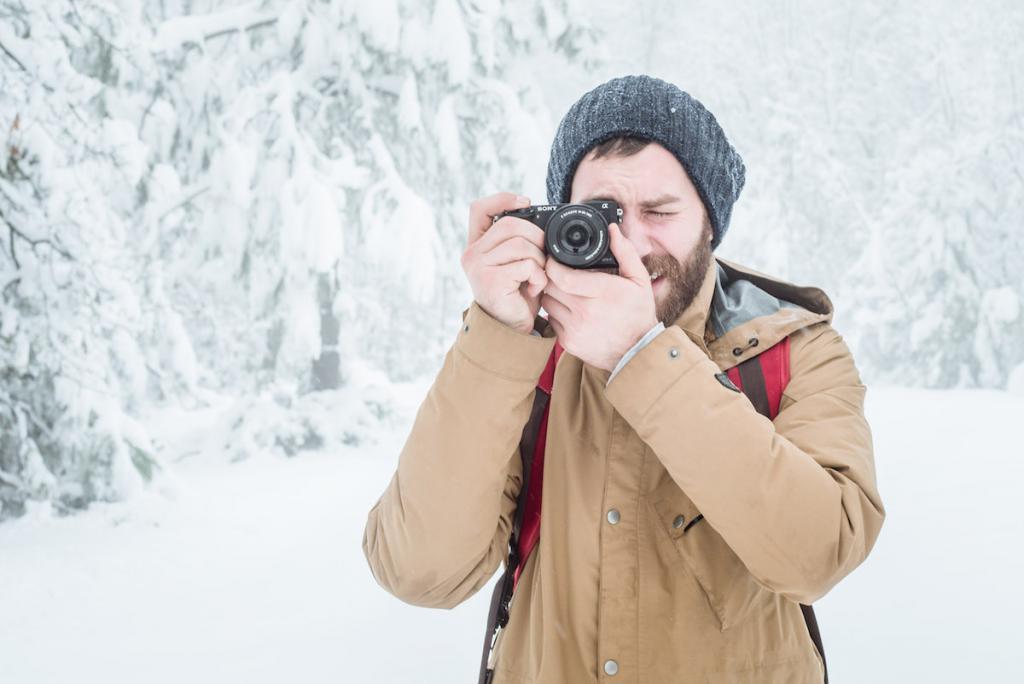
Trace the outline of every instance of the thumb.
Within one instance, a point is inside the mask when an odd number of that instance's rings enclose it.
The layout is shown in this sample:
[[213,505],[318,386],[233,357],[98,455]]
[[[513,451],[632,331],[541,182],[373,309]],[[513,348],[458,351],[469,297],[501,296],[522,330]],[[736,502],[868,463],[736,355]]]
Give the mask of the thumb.
[[609,223],[610,245],[613,255],[619,263],[619,274],[624,277],[637,282],[650,283],[649,273],[632,244],[621,232],[618,223]]

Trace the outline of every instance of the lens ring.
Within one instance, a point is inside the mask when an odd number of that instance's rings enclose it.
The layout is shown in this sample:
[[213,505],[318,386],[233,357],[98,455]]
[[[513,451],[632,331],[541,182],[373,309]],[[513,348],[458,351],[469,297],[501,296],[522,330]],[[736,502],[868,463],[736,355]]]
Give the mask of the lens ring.
[[560,207],[549,219],[545,232],[545,244],[547,251],[558,261],[572,267],[584,268],[600,260],[608,250],[609,240],[607,223],[603,216],[592,207],[582,204],[567,204]]

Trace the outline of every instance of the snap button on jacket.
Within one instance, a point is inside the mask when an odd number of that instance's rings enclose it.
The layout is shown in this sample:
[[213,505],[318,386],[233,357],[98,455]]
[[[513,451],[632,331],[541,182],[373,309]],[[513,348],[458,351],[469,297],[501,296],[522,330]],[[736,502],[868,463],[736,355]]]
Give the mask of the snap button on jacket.
[[[796,286],[716,257],[697,297],[681,317],[629,360],[614,379],[565,352],[556,367],[547,428],[540,537],[521,573],[507,626],[500,631],[491,658],[495,684],[664,683],[671,682],[807,684],[823,682],[823,667],[798,605],[817,601],[869,555],[886,515],[877,489],[870,429],[862,413],[865,390],[847,345],[831,325],[833,306],[821,289]],[[554,345],[554,330],[539,316],[535,325],[541,336],[524,335],[496,321],[473,302],[413,425],[392,480],[368,515],[362,548],[379,585],[413,605],[453,608],[484,586],[504,560],[523,471],[517,447],[531,410],[536,383]],[[774,422],[764,417],[720,374],[776,344],[790,336],[790,377]],[[479,646],[475,639],[464,646],[473,653]],[[828,623],[820,625],[827,645]]]

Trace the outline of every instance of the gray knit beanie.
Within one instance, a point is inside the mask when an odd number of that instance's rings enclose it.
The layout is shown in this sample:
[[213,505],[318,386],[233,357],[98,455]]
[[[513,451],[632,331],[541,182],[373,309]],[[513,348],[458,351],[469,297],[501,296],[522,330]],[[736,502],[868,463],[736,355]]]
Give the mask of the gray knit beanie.
[[572,106],[561,121],[552,144],[546,180],[549,204],[569,202],[572,181],[578,164],[593,147],[613,137],[633,136],[656,141],[675,155],[696,188],[708,213],[713,231],[712,250],[719,245],[728,227],[733,205],[742,190],[745,180],[745,168],[741,157],[730,144],[715,118],[700,102],[674,85],[648,75],[631,75],[610,80],[585,94]]

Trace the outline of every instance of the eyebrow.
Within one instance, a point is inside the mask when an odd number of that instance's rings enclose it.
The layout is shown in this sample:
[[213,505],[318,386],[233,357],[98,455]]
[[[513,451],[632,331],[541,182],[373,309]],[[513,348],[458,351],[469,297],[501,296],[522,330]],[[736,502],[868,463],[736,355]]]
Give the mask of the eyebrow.
[[[681,198],[670,194],[664,194],[656,198],[649,200],[644,200],[639,203],[640,208],[647,209],[658,207],[669,203],[681,201]],[[605,195],[597,195],[582,201],[587,202],[603,199],[610,199]]]

